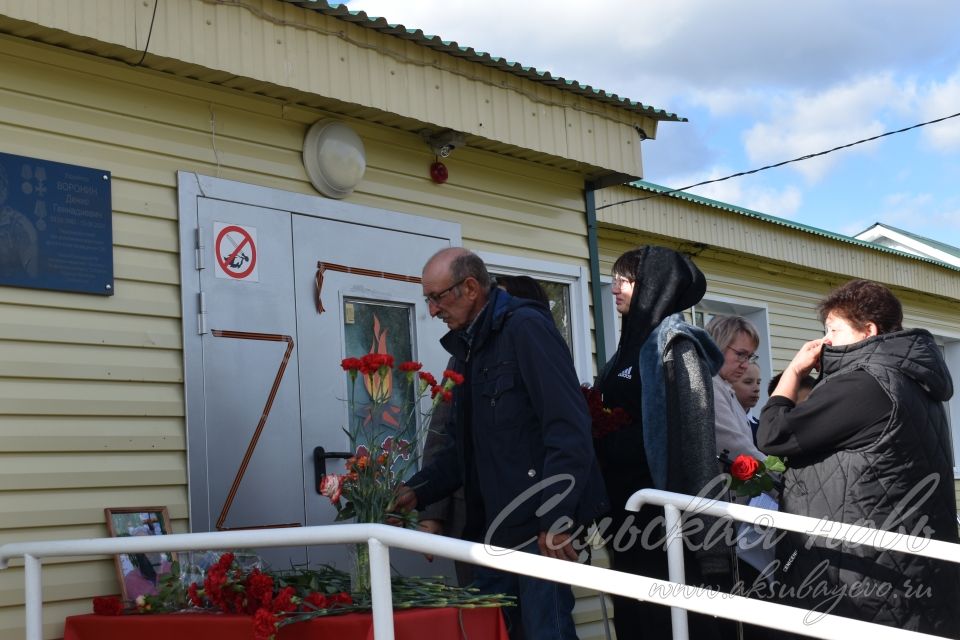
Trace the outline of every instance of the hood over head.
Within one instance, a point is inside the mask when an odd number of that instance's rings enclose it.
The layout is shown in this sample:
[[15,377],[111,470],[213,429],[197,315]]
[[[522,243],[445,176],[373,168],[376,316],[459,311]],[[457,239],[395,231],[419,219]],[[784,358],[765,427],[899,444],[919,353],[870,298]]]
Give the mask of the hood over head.
[[626,348],[639,349],[656,327],[667,317],[692,306],[701,300],[706,290],[706,280],[703,274],[688,256],[668,248],[657,246],[645,246],[639,249],[640,257],[634,274],[628,274],[635,280],[629,311],[625,318],[619,348],[621,352]]

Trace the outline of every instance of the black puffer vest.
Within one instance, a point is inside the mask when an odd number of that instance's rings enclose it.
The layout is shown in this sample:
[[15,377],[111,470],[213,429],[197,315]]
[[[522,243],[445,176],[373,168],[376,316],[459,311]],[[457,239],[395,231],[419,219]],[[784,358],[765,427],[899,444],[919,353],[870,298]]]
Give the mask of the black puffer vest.
[[[951,448],[947,420],[942,403],[953,395],[952,381],[937,345],[928,331],[915,329],[881,335],[847,346],[823,348],[821,385],[829,385],[831,378],[861,369],[872,375],[892,401],[891,419],[878,439],[864,448],[827,452],[787,469],[781,511],[958,543]],[[789,534],[778,545],[778,558],[783,562],[778,579],[794,590],[788,598],[791,604],[877,623],[955,638],[960,636],[960,571],[958,565],[861,545],[841,545],[821,538]],[[858,398],[852,397],[837,411],[857,411]]]

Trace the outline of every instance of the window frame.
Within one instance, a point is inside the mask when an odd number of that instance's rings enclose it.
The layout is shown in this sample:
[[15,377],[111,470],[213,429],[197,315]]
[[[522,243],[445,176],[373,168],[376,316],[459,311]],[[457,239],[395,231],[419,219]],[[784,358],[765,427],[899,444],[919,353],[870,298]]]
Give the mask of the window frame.
[[569,285],[570,297],[570,324],[572,340],[572,354],[577,375],[581,383],[593,381],[593,359],[591,351],[589,312],[590,304],[588,292],[588,269],[585,267],[543,260],[483,251],[476,252],[486,264],[489,271],[509,275],[526,275],[537,279]]

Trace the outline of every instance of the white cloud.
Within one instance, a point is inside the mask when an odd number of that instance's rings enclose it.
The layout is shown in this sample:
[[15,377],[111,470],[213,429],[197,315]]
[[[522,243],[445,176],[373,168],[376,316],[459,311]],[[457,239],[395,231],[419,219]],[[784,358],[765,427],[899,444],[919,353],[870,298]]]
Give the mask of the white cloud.
[[[835,86],[814,94],[792,93],[778,97],[773,113],[766,121],[756,123],[744,133],[744,144],[748,159],[754,165],[766,165],[815,153],[881,134],[887,129],[880,117],[892,102],[897,101],[906,108],[910,101],[903,98],[913,94],[912,83],[900,84],[887,74],[862,79],[848,84]],[[871,142],[790,165],[811,183],[817,182],[840,161],[852,153],[876,153],[880,142]]]
[[[781,187],[771,187],[733,179],[715,182],[688,190],[688,192],[705,198],[774,216],[789,219],[795,216],[803,202],[803,191],[792,184]],[[728,167],[715,166],[710,171],[708,177],[678,176],[672,177],[669,184],[674,189],[698,182],[718,178],[732,173]]]
[[[921,112],[924,120],[929,120],[950,115],[960,111],[960,72],[956,72],[941,83],[930,84]],[[954,152],[960,150],[960,118],[955,118],[944,122],[926,126],[923,130],[923,139],[932,148],[941,152]]]

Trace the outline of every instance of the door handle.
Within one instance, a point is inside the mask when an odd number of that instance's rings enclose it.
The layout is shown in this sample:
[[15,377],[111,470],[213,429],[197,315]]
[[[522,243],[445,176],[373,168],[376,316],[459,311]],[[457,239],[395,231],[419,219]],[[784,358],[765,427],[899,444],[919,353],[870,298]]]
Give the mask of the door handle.
[[348,459],[354,456],[354,452],[327,452],[322,445],[314,448],[313,454],[315,477],[315,490],[320,494],[320,487],[324,476],[327,475],[326,468],[326,460],[329,458],[344,459]]

